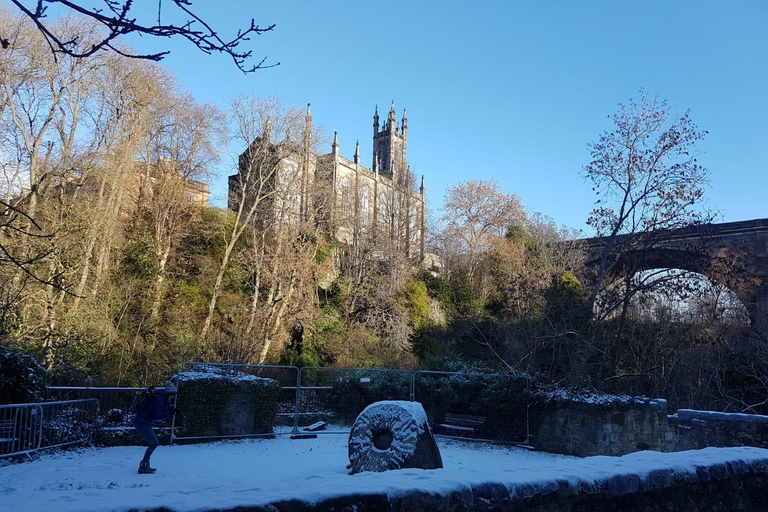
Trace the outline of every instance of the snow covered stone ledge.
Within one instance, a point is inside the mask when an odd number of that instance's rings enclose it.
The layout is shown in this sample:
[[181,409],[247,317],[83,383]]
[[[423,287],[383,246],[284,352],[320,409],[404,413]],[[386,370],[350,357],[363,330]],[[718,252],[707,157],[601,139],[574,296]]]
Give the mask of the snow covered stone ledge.
[[[641,452],[619,457],[590,457],[582,473],[556,476],[538,481],[493,481],[460,485],[440,491],[420,489],[390,492],[357,493],[311,503],[295,500],[276,502],[266,506],[236,508],[237,512],[460,512],[545,511],[551,512],[583,510],[598,512],[632,511],[647,512],[676,511],[689,512],[768,510],[768,451],[756,449],[765,456],[753,458],[755,449],[743,449],[745,457],[737,457],[740,448],[735,448],[731,460],[722,460],[722,453],[714,449],[662,454],[655,452]],[[600,468],[611,476],[592,477]],[[667,460],[667,464],[660,464],[660,457]]]
[[672,453],[642,451],[619,457],[601,456],[582,458],[537,452],[506,446],[438,439],[444,467],[432,470],[413,469],[347,474],[347,437],[330,435],[296,441],[287,437],[166,446],[161,446],[153,456],[157,474],[137,475],[135,463],[144,452],[141,446],[98,448],[47,454],[22,464],[0,465],[0,510],[32,512],[124,512],[133,511],[214,512],[412,512],[429,511],[478,512],[528,510],[553,512],[582,510],[605,511],[768,511],[768,450],[749,447],[705,449]]

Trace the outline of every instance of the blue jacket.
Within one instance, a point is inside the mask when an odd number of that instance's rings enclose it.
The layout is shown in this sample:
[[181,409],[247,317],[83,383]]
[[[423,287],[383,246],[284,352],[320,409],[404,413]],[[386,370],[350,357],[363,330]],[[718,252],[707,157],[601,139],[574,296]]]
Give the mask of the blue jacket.
[[150,400],[149,406],[142,412],[134,415],[132,421],[133,424],[137,424],[150,425],[156,421],[166,419],[170,417],[171,413],[169,409],[168,396],[164,388],[153,388],[153,395]]

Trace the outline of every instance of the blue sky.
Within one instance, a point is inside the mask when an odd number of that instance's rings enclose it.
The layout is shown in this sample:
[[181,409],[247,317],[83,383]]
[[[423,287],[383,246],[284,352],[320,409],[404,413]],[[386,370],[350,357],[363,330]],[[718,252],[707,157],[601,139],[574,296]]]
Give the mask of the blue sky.
[[[246,93],[281,97],[286,104],[312,104],[313,121],[324,126],[329,136],[338,131],[341,155],[351,158],[358,138],[364,165],[370,166],[373,109],[376,104],[386,112],[394,99],[399,120],[404,106],[409,110],[408,159],[416,174],[425,176],[429,205],[439,207],[446,188],[466,179],[495,179],[505,191],[519,195],[527,208],[553,217],[557,223],[589,231],[585,224],[594,199],[580,172],[590,158],[586,145],[612,126],[607,118],[619,104],[637,96],[640,88],[667,101],[681,113],[690,108],[692,120],[710,133],[699,146],[700,160],[712,173],[711,187],[706,193],[710,206],[721,211],[724,222],[768,217],[764,199],[768,186],[764,148],[768,147],[768,3],[762,0],[726,2],[705,0],[624,2],[614,1],[492,1],[460,2],[424,0],[373,2],[351,1],[197,1],[192,3],[203,17],[225,34],[247,24],[251,16],[261,25],[276,23],[275,32],[257,37],[250,46],[257,58],[264,56],[281,66],[244,76],[225,56],[206,56],[184,41],[161,41],[173,51],[162,63],[177,74],[184,88],[201,100],[225,106],[232,95]],[[223,206],[228,168],[222,167],[212,183],[213,204]],[[142,48],[159,41],[145,38],[130,43]]]

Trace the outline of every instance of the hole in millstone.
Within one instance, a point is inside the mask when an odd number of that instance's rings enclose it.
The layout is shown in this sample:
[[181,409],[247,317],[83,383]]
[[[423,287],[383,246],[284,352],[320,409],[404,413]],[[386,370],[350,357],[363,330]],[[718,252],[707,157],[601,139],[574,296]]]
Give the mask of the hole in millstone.
[[388,429],[384,428],[385,429],[373,429],[371,432],[374,447],[379,450],[383,451],[388,449],[391,445],[393,440],[393,436],[392,432]]

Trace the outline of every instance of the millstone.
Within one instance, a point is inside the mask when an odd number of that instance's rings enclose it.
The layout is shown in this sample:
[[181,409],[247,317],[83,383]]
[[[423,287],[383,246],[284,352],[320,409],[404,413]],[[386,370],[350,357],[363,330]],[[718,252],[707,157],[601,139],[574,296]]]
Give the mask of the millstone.
[[353,426],[349,437],[348,450],[350,465],[350,474],[366,471],[380,472],[389,470],[406,468],[435,469],[443,467],[441,456],[428,422],[426,413],[420,403],[403,401],[381,401],[370,405],[360,413]]

